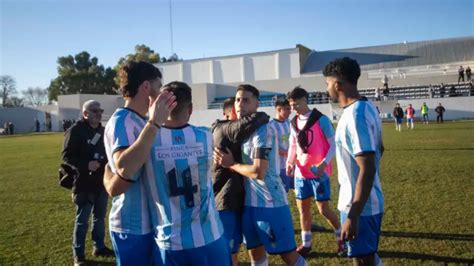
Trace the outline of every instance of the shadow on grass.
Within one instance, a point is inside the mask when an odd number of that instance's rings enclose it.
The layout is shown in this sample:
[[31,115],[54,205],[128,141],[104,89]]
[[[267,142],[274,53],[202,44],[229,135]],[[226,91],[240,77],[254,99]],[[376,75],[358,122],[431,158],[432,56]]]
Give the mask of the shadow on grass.
[[378,251],[379,256],[381,257],[383,262],[383,258],[399,258],[417,260],[424,260],[445,263],[458,263],[471,265],[474,264],[474,259],[470,259],[460,258],[445,256],[441,256],[425,254],[406,252],[383,251]]
[[[412,238],[419,239],[444,240],[463,241],[474,241],[474,234],[454,234],[432,233],[408,232],[386,231],[382,231],[380,235],[387,237]],[[318,232],[329,233],[333,234],[333,230],[328,229],[324,228],[325,229],[313,230],[311,232]],[[299,229],[295,229],[295,234],[299,234],[301,232]]]
[[102,262],[90,260],[86,260],[85,266],[107,266],[105,265],[109,266],[116,265],[116,263],[114,262]]

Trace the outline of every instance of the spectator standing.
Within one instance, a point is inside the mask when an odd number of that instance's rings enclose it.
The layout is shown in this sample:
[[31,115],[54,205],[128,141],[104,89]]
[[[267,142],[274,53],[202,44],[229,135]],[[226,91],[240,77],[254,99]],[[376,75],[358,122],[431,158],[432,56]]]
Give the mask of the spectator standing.
[[404,114],[403,109],[401,108],[399,103],[396,103],[396,105],[393,111],[394,121],[395,119],[396,130],[401,131],[401,125],[403,120]]
[[386,101],[389,99],[389,90],[388,85],[383,91],[383,100]]
[[39,132],[40,130],[40,123],[38,119],[36,117],[35,119],[35,124],[36,132]]
[[64,144],[62,154],[63,161],[73,166],[78,169],[79,175],[74,181],[72,191],[72,197],[73,201],[76,206],[76,213],[73,236],[73,253],[75,265],[85,265],[85,243],[89,218],[92,212],[92,239],[94,243],[93,256],[112,256],[113,252],[105,246],[104,240],[105,236],[105,219],[108,197],[103,184],[104,168],[107,162],[103,139],[104,129],[100,123],[103,111],[100,107],[100,103],[94,100],[91,100],[84,103],[82,109],[82,119],[70,127],[65,134]]
[[464,70],[463,66],[460,66],[458,70],[458,83],[462,80],[464,83]]
[[430,98],[434,98],[435,96],[435,91],[432,85],[433,84],[430,84],[428,90],[428,94]]
[[375,99],[376,101],[380,101],[380,88],[377,87],[375,90]]
[[443,115],[446,110],[445,109],[440,102],[439,104],[435,109],[436,114],[437,112],[437,121],[438,125],[439,123],[443,123]]
[[9,130],[9,134],[12,135],[14,134],[14,124],[11,122],[9,122],[8,125]]
[[383,87],[386,89],[388,89],[388,80],[389,80],[387,75],[384,75],[384,76],[381,81],[382,81]]
[[466,81],[471,81],[471,70],[470,66],[467,66],[466,71],[465,69],[466,77]]

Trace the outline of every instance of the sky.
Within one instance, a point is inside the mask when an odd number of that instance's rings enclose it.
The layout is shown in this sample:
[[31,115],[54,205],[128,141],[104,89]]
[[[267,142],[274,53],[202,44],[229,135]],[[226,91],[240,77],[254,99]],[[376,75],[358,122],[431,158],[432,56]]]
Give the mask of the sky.
[[0,75],[9,75],[15,78],[19,92],[31,87],[47,88],[51,80],[57,77],[57,58],[61,56],[74,55],[84,51],[99,59],[99,63],[107,67],[114,67],[120,58],[133,52],[136,44],[144,44],[167,58],[174,52],[181,58],[188,59],[267,51],[295,47],[297,43],[318,51],[379,45],[397,43],[450,38],[474,35],[474,0],[330,0],[326,1],[278,0],[171,0],[171,7],[174,50],[171,46],[170,21],[170,0],[0,0]]

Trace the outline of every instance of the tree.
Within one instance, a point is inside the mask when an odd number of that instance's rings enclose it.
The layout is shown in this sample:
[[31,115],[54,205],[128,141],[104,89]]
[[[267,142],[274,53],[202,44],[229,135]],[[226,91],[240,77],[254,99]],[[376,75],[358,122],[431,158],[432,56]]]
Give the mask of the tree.
[[16,83],[14,79],[11,76],[7,75],[3,75],[1,76],[0,77],[0,83],[2,95],[2,105],[3,107],[7,107],[8,102],[9,98],[11,95],[16,93]]
[[6,107],[23,107],[24,105],[24,100],[25,99],[14,96],[12,96],[7,100],[5,108]]
[[120,58],[115,68],[113,69],[117,70],[124,64],[130,62],[143,61],[151,63],[159,63],[160,61],[160,55],[153,50],[147,46],[143,44],[139,45],[135,45],[135,53],[131,54],[128,54],[127,56]]
[[104,68],[104,65],[99,65],[96,56],[91,58],[89,53],[84,51],[74,56],[70,55],[63,57],[59,57],[57,61],[58,65],[58,77],[51,81],[50,85],[48,88],[48,96],[49,100],[57,100],[57,95],[62,95],[79,93],[102,94],[116,94],[115,90],[116,86],[114,80],[116,73],[112,68]]
[[27,90],[23,92],[26,102],[34,106],[38,106],[46,104],[48,100],[48,91],[47,89],[43,89],[39,87],[33,88],[31,87],[27,89]]
[[[125,64],[129,62],[133,62],[142,61],[148,62],[153,64],[155,63],[159,63],[160,61],[160,57],[159,53],[155,53],[155,51],[143,44],[139,45],[135,45],[135,52],[133,53],[120,58],[117,64],[114,68],[115,72],[117,73],[121,67]],[[117,87],[119,86],[120,82],[116,76],[115,80]]]

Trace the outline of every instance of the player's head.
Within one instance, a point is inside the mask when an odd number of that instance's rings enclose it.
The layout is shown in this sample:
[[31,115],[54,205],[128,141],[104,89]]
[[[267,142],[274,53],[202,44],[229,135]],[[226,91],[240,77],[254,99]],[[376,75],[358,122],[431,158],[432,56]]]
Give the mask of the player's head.
[[305,114],[308,110],[308,100],[309,96],[306,90],[298,86],[288,93],[287,98],[291,107],[292,110],[298,115]]
[[118,74],[120,83],[120,87],[119,90],[124,98],[131,98],[140,97],[146,100],[149,96],[152,100],[156,98],[160,89],[162,85],[162,75],[158,68],[147,62],[140,61],[138,62],[131,62],[127,63],[121,67]]
[[349,95],[353,94],[357,92],[357,83],[361,73],[360,67],[356,60],[346,57],[336,59],[328,63],[323,70],[323,74],[326,80],[327,90],[331,99],[336,103],[339,99],[340,95]]
[[249,115],[256,112],[258,108],[259,104],[258,100],[259,98],[259,91],[254,86],[247,84],[238,85],[235,100],[235,107],[238,117],[240,118],[244,116]]
[[96,128],[99,124],[101,122],[103,110],[99,102],[95,100],[89,100],[84,103],[82,107],[82,115],[84,119],[91,127]]
[[407,105],[411,108],[412,106],[412,104]]
[[169,120],[177,120],[188,121],[192,112],[192,90],[187,84],[183,82],[174,81],[164,85],[161,89],[161,91],[165,91],[172,92],[176,98],[177,106],[174,108],[169,117]]
[[396,103],[396,107],[400,107],[400,104],[398,103]]
[[237,118],[237,116],[234,105],[235,103],[235,97],[230,97],[226,99],[223,104],[223,113],[224,117],[228,120],[236,120]]
[[289,116],[291,112],[291,108],[288,100],[284,99],[279,99],[275,102],[275,106],[276,114],[277,119],[284,120],[288,119]]

